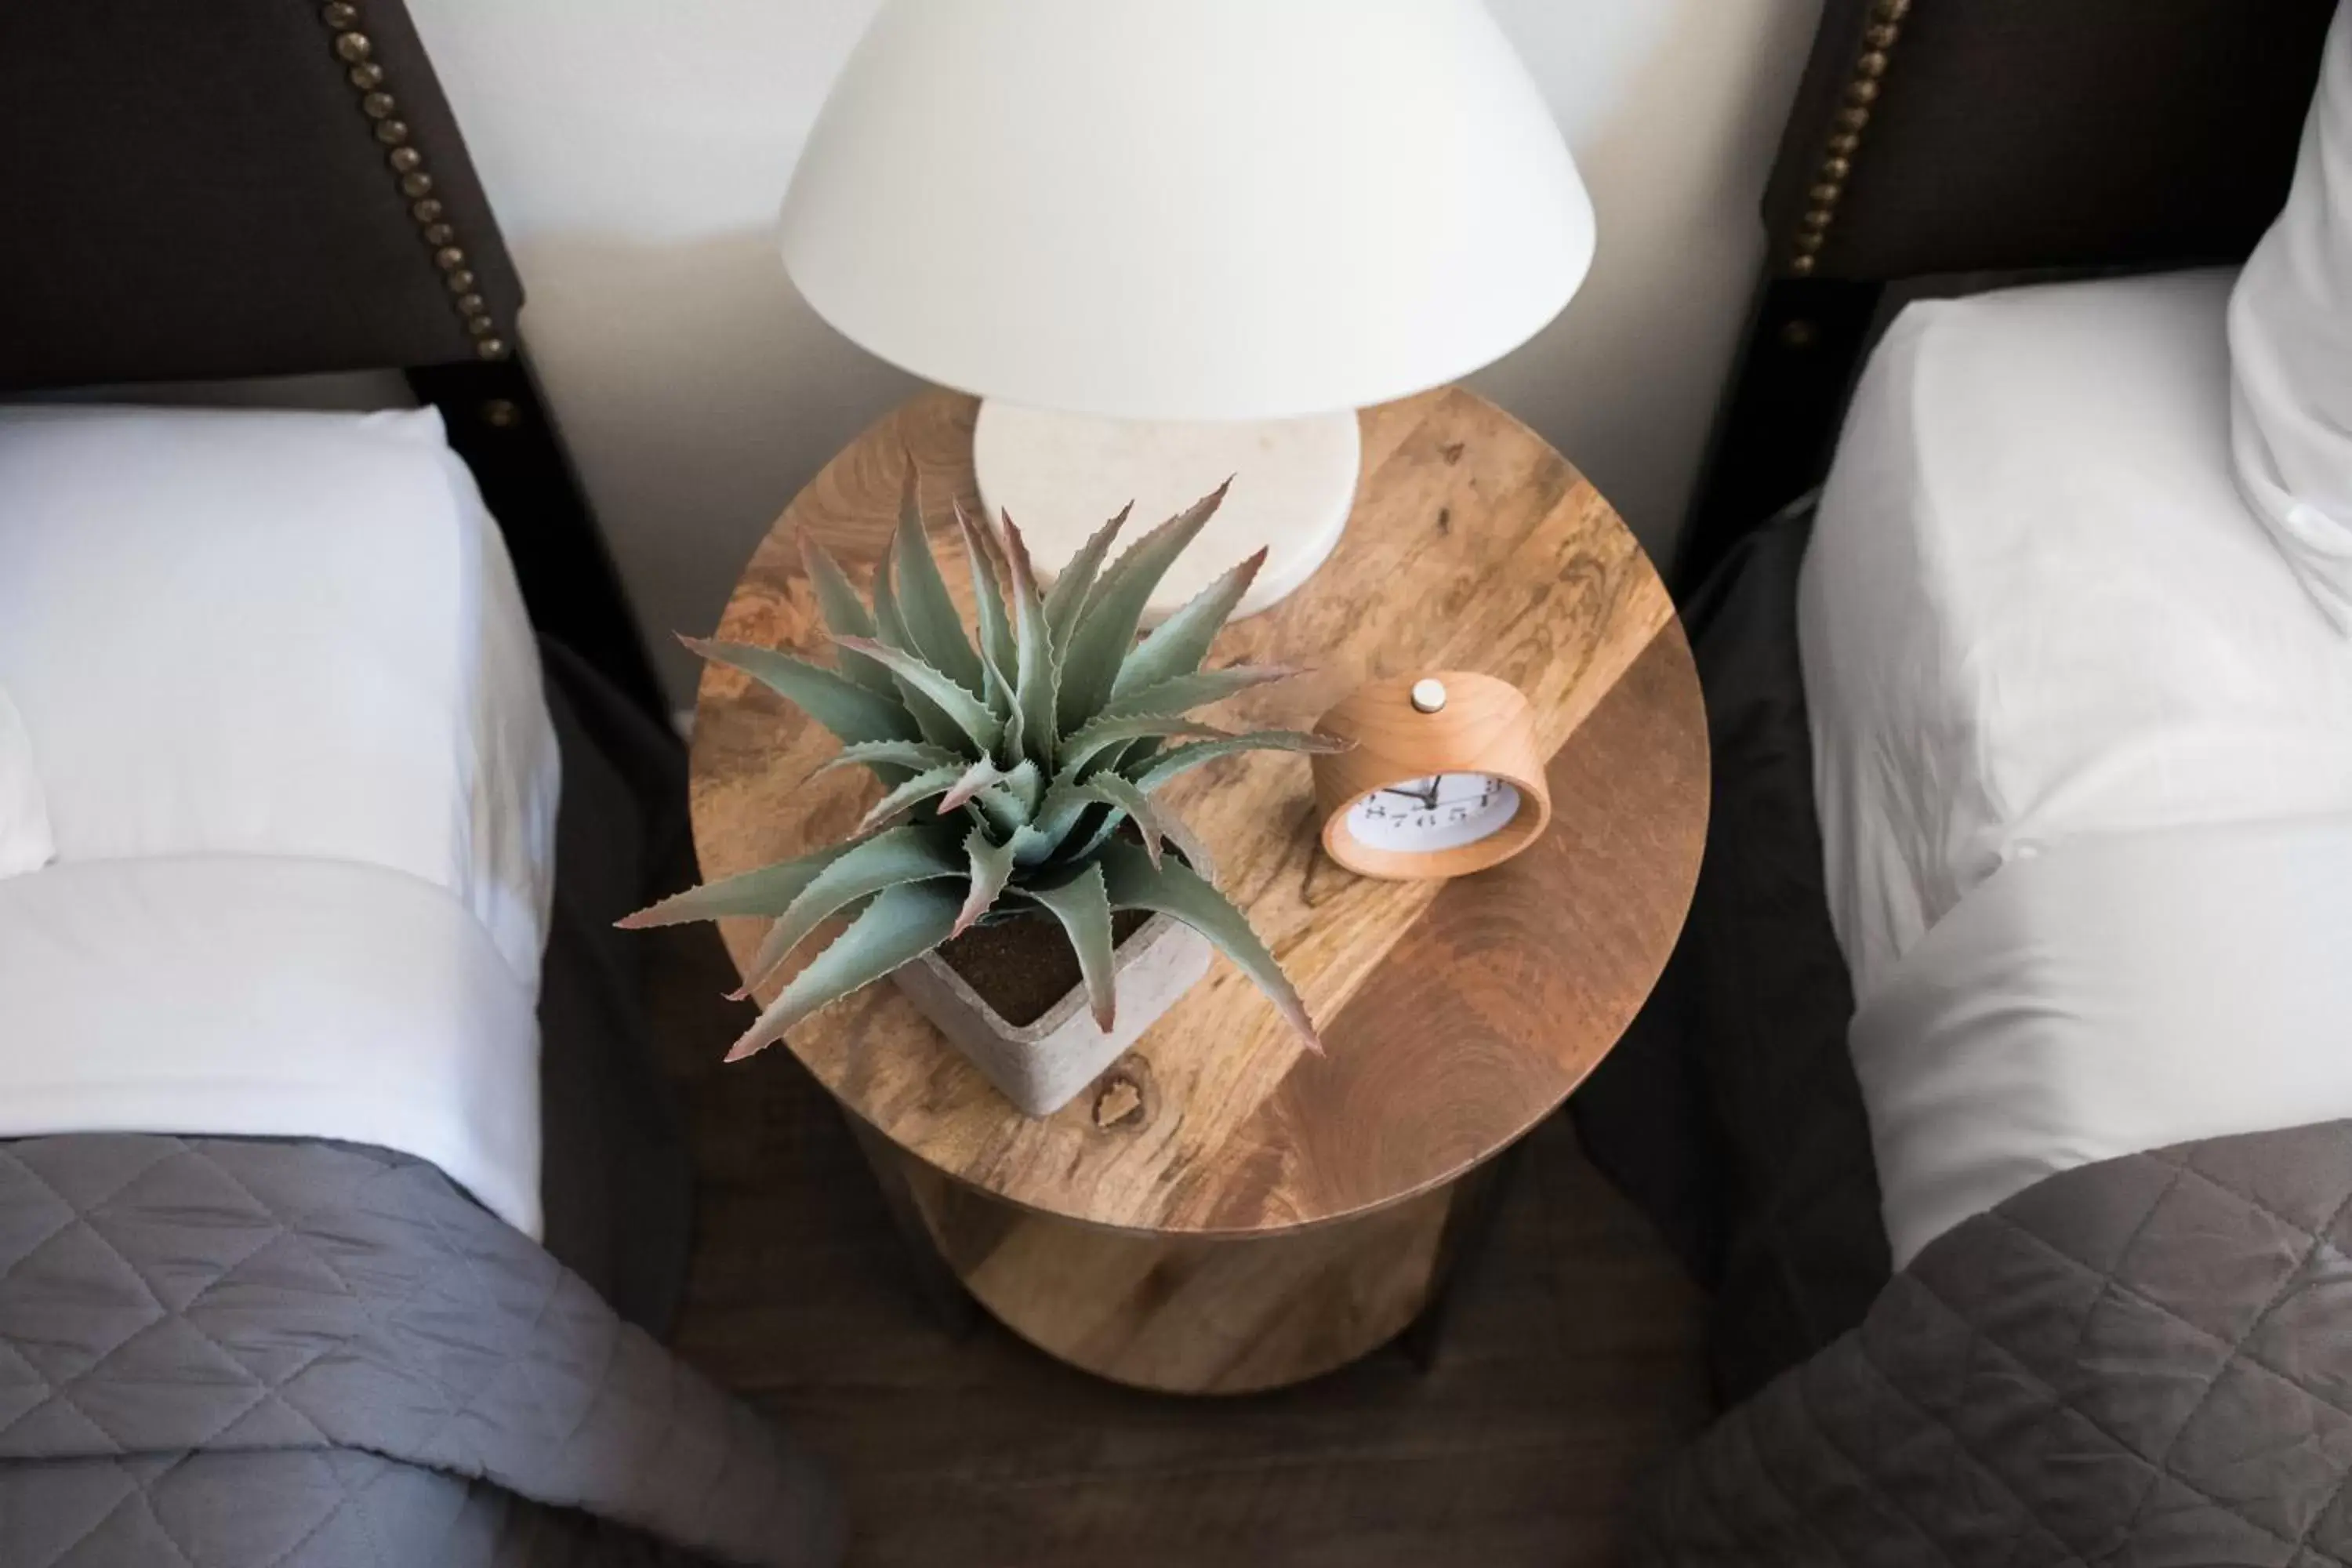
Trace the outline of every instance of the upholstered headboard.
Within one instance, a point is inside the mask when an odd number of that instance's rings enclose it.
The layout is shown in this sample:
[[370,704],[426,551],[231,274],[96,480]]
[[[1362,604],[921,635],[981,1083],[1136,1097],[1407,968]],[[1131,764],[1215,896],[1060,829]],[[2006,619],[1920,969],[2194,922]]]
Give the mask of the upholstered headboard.
[[257,375],[440,363],[509,353],[522,292],[430,64],[399,0],[13,0],[0,10],[0,388]]
[[610,560],[520,348],[520,285],[430,62],[400,0],[7,0],[0,5],[0,394],[88,385],[235,379],[370,369],[404,370],[418,396],[437,405],[506,533],[533,620],[654,709],[662,700]]
[[1854,374],[1893,304],[1921,292],[1948,292],[2029,277],[2242,259],[2277,214],[2287,188],[2336,0],[1829,0],[1763,207],[1771,248],[1753,323],[1718,428],[1717,447],[1675,566],[1678,584],[1694,584],[1747,531],[1822,478]]
[[2335,0],[1831,0],[1765,205],[1775,270],[1782,276],[1888,279],[1927,274],[2185,262],[2244,257],[2283,203]]

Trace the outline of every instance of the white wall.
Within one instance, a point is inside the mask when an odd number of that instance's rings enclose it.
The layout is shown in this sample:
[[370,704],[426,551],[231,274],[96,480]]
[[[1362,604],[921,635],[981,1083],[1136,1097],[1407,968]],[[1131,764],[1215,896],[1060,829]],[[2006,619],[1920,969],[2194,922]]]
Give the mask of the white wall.
[[[660,633],[711,626],[740,566],[775,513],[839,447],[914,385],[835,335],[798,300],[775,258],[769,234],[791,167],[832,76],[877,5],[868,0],[409,0],[526,279],[526,334],[665,668],[681,695],[690,691],[691,662]],[[1554,441],[1608,493],[1654,552],[1663,557],[1679,523],[1763,248],[1756,205],[1822,0],[1488,0],[1559,114],[1598,205],[1601,240],[1592,278],[1559,322],[1472,383]]]

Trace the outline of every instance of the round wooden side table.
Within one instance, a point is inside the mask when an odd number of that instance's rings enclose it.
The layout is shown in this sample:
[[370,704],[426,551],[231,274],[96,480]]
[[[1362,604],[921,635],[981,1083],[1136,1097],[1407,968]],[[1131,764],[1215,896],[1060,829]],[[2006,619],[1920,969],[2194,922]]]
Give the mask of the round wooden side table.
[[[866,988],[795,1029],[787,1046],[846,1108],[901,1218],[991,1314],[1051,1354],[1116,1381],[1172,1392],[1242,1392],[1302,1381],[1353,1361],[1404,1331],[1434,1299],[1480,1184],[1467,1179],[1553,1112],[1615,1042],[1657,979],[1687,910],[1705,834],[1708,763],[1699,689],[1687,647],[1660,578],[1606,500],[1542,439],[1477,397],[1447,388],[1363,414],[1364,476],[1344,542],[1307,586],[1266,614],[1228,627],[1210,662],[1293,663],[1309,674],[1249,693],[1207,716],[1239,728],[1302,727],[1364,680],[1434,668],[1484,670],[1516,683],[1532,699],[1556,810],[1545,837],[1502,868],[1444,883],[1365,880],[1323,858],[1307,760],[1262,752],[1212,764],[1171,786],[1170,800],[1214,853],[1223,886],[1282,961],[1323,1029],[1326,1055],[1307,1055],[1256,989],[1224,960],[1092,1089],[1050,1120],[1019,1115],[887,984]],[[836,457],[776,521],[733,594],[719,635],[824,658],[821,626],[794,540],[806,529],[863,578],[889,533],[910,453],[948,582],[970,595],[949,499],[973,505],[971,399],[931,393],[887,416]],[[692,812],[702,870],[714,879],[797,855],[846,833],[879,788],[856,769],[803,783],[836,743],[795,710],[730,669],[704,674],[693,752]],[[723,933],[740,966],[756,945],[762,921],[736,921]],[[774,1054],[729,1071],[776,1070]]]

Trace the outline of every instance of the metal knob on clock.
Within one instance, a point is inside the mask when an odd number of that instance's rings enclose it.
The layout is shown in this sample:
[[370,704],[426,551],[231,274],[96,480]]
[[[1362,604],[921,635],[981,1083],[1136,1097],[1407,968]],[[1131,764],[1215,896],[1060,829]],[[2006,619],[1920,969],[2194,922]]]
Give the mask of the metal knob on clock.
[[[1322,732],[1355,742],[1351,750],[1313,758],[1323,848],[1337,863],[1361,875],[1390,879],[1439,879],[1463,875],[1490,868],[1528,847],[1546,830],[1552,811],[1544,759],[1537,745],[1532,708],[1524,694],[1507,681],[1473,671],[1419,672],[1365,685],[1324,714],[1317,727]],[[1379,790],[1436,774],[1482,773],[1511,784],[1520,798],[1517,814],[1502,829],[1475,842],[1423,853],[1365,844],[1349,828],[1349,811]]]

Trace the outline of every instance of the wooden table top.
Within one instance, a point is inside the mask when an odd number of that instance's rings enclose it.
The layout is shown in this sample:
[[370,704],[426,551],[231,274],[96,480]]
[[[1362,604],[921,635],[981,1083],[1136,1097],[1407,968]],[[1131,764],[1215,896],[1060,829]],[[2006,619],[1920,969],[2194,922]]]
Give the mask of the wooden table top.
[[[800,1026],[786,1045],[853,1112],[936,1168],[1012,1205],[1135,1232],[1247,1236],[1360,1215],[1458,1179],[1550,1114],[1616,1041],[1654,985],[1681,928],[1698,868],[1709,794],[1704,715],[1691,655],[1658,574],[1607,501],[1540,437],[1470,393],[1447,388],[1363,413],[1364,471],[1348,534],[1316,578],[1272,611],[1226,628],[1210,661],[1303,664],[1308,674],[1247,693],[1203,716],[1235,729],[1304,727],[1363,680],[1442,668],[1484,670],[1514,682],[1532,699],[1556,809],[1545,838],[1500,868],[1441,884],[1357,879],[1322,856],[1307,759],[1264,752],[1224,760],[1178,780],[1164,795],[1215,856],[1220,881],[1284,964],[1322,1029],[1327,1054],[1311,1056],[1257,990],[1224,958],[1095,1086],[1050,1120],[1021,1116],[887,984],[868,987]],[[949,498],[974,506],[971,398],[936,392],[915,398],[843,450],[780,517],[739,582],[718,636],[825,658],[822,626],[793,539],[804,528],[835,552],[862,587],[892,525],[910,451],[943,570],[968,618],[970,588]],[[693,824],[703,872],[712,879],[792,857],[845,835],[880,790],[860,769],[802,783],[837,743],[788,704],[727,668],[703,675],[692,763]],[[765,921],[722,923],[739,967],[756,945]],[[785,1068],[772,1052],[730,1071]]]

